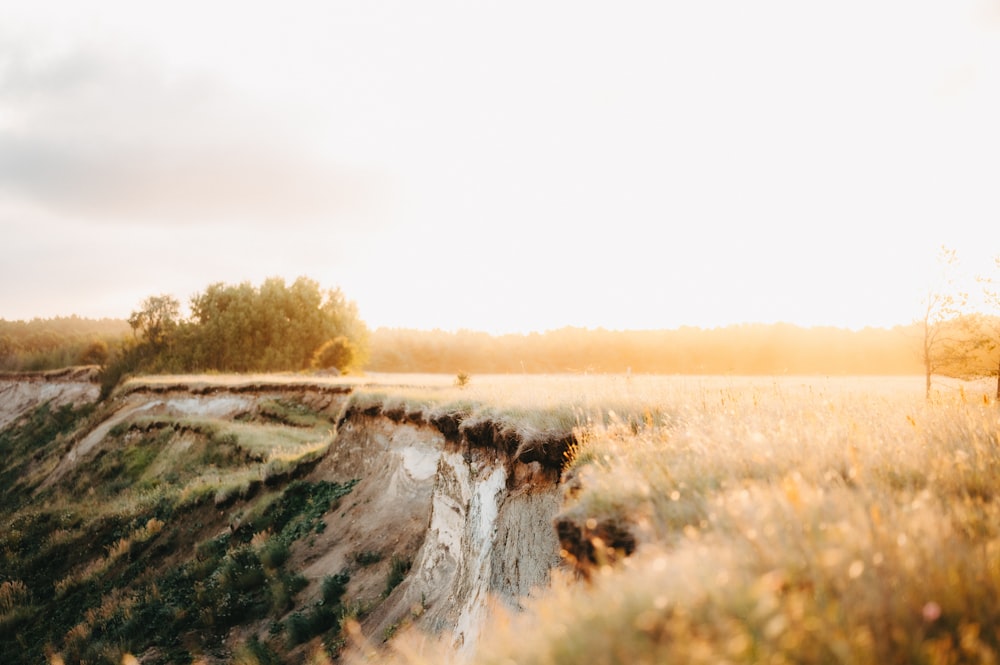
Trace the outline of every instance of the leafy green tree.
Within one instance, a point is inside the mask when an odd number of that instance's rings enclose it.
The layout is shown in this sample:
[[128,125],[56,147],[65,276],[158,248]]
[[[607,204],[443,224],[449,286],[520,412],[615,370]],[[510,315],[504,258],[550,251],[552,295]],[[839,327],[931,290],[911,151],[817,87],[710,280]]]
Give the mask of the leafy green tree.
[[313,280],[301,276],[290,285],[280,278],[268,278],[257,289],[247,282],[235,286],[216,283],[191,299],[191,336],[187,342],[190,366],[225,371],[270,371],[308,368],[316,352],[327,341],[343,336],[353,347],[352,364],[357,365],[366,357],[368,334],[354,304],[348,301],[338,289],[324,290]]
[[151,296],[145,299],[141,305],[139,310],[132,312],[128,320],[135,336],[141,335],[143,339],[155,347],[161,347],[166,343],[170,335],[176,328],[180,319],[180,305],[176,298],[167,294],[156,296]]
[[117,350],[102,376],[102,395],[107,395],[124,376],[134,372],[191,371],[261,372],[304,369],[309,367],[318,349],[329,340],[341,340],[332,362],[342,364],[341,369],[362,364],[367,357],[368,331],[355,306],[338,289],[324,290],[313,280],[301,276],[290,285],[280,278],[268,278],[257,288],[247,281],[234,285],[215,283],[190,299],[190,319],[181,320],[178,301],[170,295],[152,296],[127,320],[133,331],[134,344]]

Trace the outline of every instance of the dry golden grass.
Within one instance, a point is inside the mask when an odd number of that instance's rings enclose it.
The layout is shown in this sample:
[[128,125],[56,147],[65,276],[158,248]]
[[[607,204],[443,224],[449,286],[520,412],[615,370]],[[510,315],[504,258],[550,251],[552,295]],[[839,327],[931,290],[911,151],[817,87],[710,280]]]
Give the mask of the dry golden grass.
[[21,580],[8,580],[0,584],[0,617],[7,615],[28,602],[30,595],[26,586]]
[[[599,566],[588,583],[564,574],[517,616],[499,612],[473,659],[475,663],[561,665],[573,663],[997,663],[1000,640],[1000,412],[987,383],[945,382],[930,402],[924,399],[920,378],[570,377],[474,377],[467,388],[443,386],[424,392],[392,389],[401,399],[440,404],[465,400],[511,414],[554,410],[572,413],[580,441],[570,468],[570,482],[576,489],[563,514],[581,523],[613,522],[632,532],[640,543],[635,555],[618,564]],[[431,663],[443,657],[433,641],[407,634],[392,654],[371,655],[369,662]]]

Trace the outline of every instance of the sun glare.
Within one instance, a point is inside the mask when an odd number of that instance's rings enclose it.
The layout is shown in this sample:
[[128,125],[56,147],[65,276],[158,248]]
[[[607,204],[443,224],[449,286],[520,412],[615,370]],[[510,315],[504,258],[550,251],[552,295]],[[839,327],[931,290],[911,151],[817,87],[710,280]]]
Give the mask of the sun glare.
[[0,129],[11,167],[0,170],[0,221],[18,230],[0,272],[4,317],[128,315],[139,293],[171,292],[183,300],[206,283],[305,274],[346,289],[373,325],[528,333],[570,326],[640,329],[784,321],[801,325],[892,326],[914,319],[922,281],[941,242],[958,249],[975,273],[995,250],[982,240],[999,212],[991,184],[999,180],[1000,18],[984,1],[846,2],[823,6],[779,0],[679,4],[638,2],[610,10],[595,3],[411,4],[394,2],[359,5],[307,3],[294,12],[244,4],[145,6],[107,0],[86,6],[53,0],[5,7],[1,16],[18,37],[5,45],[13,61]]

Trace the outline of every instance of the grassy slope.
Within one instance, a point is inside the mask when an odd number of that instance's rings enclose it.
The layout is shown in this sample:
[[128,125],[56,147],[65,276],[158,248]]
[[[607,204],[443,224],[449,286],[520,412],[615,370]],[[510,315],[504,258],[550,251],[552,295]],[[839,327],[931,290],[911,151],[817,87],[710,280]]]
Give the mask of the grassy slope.
[[[323,590],[329,604],[305,628],[281,623],[307,581],[285,565],[292,545],[322,527],[321,517],[352,486],[295,480],[296,471],[314,460],[328,442],[337,414],[316,413],[291,399],[267,400],[241,423],[205,418],[136,417],[115,426],[95,457],[77,467],[55,487],[35,493],[45,473],[68,446],[77,425],[85,429],[107,416],[106,407],[51,412],[44,405],[19,425],[0,433],[0,448],[5,454],[0,521],[0,662],[35,663],[58,656],[67,662],[122,662],[123,653],[142,653],[149,644],[162,645],[150,654],[150,662],[190,662],[195,654],[229,653],[225,643],[230,627],[270,621],[285,644],[337,623],[340,599],[336,592]],[[252,640],[246,648],[270,658],[274,651]]]

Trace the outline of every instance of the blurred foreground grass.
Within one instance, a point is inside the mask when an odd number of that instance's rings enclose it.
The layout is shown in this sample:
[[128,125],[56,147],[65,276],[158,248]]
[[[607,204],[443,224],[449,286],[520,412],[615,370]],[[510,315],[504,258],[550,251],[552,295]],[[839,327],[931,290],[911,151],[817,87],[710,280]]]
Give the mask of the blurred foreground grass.
[[[574,519],[592,539],[597,561],[586,581],[566,572],[527,603],[524,612],[512,615],[498,608],[495,624],[486,630],[473,662],[491,664],[652,663],[995,663],[1000,646],[1000,412],[986,383],[954,382],[941,386],[931,401],[924,400],[920,378],[814,378],[638,377],[548,377],[543,380],[472,380],[461,397],[511,411],[555,408],[574,414],[579,442],[567,471],[568,500],[560,519]],[[404,634],[394,642],[396,662],[435,663],[457,658],[425,636]],[[631,557],[603,549],[601,525],[610,524],[633,533],[639,546]],[[368,662],[385,662],[386,654],[369,652]]]

